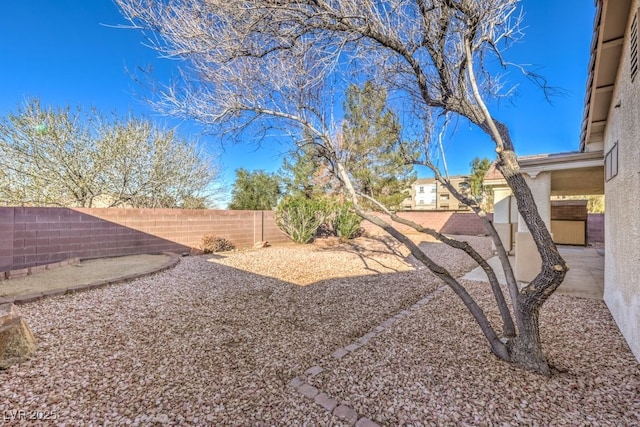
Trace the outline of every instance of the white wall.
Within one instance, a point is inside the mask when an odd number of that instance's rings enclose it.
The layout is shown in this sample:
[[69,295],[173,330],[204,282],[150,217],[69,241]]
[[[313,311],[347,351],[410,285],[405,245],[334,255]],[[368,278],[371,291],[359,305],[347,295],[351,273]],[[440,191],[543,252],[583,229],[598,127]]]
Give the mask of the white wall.
[[[436,205],[436,183],[430,184],[415,184],[415,191],[416,205]],[[420,192],[421,187],[423,191]]]
[[640,0],[634,0],[626,32],[623,54],[618,72],[616,88],[613,96],[609,118],[605,132],[605,155],[617,142],[618,146],[618,175],[605,183],[605,199],[607,215],[605,219],[605,284],[604,299],[611,313],[636,357],[640,362],[640,73],[631,83],[629,57],[629,32],[634,13],[640,6]]

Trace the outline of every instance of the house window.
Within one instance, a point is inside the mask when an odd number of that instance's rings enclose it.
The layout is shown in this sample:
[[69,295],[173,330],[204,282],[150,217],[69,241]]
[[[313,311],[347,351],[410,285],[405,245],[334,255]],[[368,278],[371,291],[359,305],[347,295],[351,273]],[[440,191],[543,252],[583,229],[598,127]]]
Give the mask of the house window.
[[421,186],[419,188],[419,193],[424,193],[424,188],[425,187]]
[[458,210],[467,210],[470,208],[467,205],[463,204],[458,204]]
[[449,194],[440,194],[439,197],[440,200],[449,200]]
[[605,158],[605,181],[608,181],[617,176],[618,172],[618,146],[617,141],[606,155]]
[[448,210],[449,209],[449,205],[447,204],[445,205],[441,205],[440,208],[444,210]]
[[630,42],[630,53],[631,81],[633,82],[638,73],[638,13],[636,10],[632,23],[631,27]]

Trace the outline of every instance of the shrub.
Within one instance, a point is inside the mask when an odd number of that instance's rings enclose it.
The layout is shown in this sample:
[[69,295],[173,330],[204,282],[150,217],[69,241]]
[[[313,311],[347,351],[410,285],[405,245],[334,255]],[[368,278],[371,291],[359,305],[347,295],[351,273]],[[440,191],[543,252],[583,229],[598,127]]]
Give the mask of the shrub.
[[276,210],[276,223],[281,230],[295,242],[300,243],[309,243],[314,237],[319,228],[324,222],[327,216],[325,208],[326,204],[322,201],[310,199],[303,196],[291,196],[284,199],[278,206]]
[[336,235],[343,239],[351,239],[361,234],[361,218],[350,210],[350,204],[345,204],[332,199],[310,199],[303,196],[291,196],[284,199],[278,206],[276,212],[276,222],[280,229],[296,243],[309,243],[315,237],[319,235]]
[[353,239],[361,234],[361,230],[360,226],[362,219],[356,214],[349,209],[349,205],[343,205],[335,210],[333,215],[334,221],[334,229],[337,236],[343,239]]
[[235,249],[235,245],[230,241],[224,238],[218,236],[212,233],[208,233],[210,234],[205,234],[202,238],[202,249],[205,254],[210,253],[214,253],[218,252],[229,251]]
[[326,213],[326,218],[325,222],[321,228],[325,235],[334,235],[346,240],[352,239],[362,234],[362,230],[360,226],[362,220],[358,215],[351,211],[352,204],[334,198],[324,200]]

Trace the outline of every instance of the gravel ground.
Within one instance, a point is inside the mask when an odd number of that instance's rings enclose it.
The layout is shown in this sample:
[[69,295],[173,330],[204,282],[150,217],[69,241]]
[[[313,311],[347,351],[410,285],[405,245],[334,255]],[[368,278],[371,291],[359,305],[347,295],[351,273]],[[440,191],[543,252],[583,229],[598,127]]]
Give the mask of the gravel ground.
[[[57,424],[301,425],[351,425],[296,391],[289,383],[315,365],[326,369],[307,381],[380,425],[479,424],[507,422],[514,424],[640,424],[640,371],[602,302],[557,296],[551,299],[543,315],[543,337],[550,359],[562,372],[549,379],[515,370],[493,358],[469,315],[449,290],[411,312],[352,353],[337,361],[331,353],[353,342],[442,285],[427,270],[416,271],[406,253],[391,245],[362,238],[356,248],[338,244],[276,247],[222,255],[184,258],[175,269],[125,284],[43,300],[19,307],[38,340],[39,349],[34,359],[0,373],[0,409],[55,413]],[[442,244],[425,243],[423,248],[459,276],[473,265]],[[486,238],[468,237],[487,256],[491,245]],[[471,289],[484,300],[487,288],[470,282]]]
[[[396,323],[376,337],[376,345],[364,346],[340,361],[327,360],[324,364],[325,371],[310,380],[311,384],[331,396],[337,396],[361,414],[382,425],[489,425],[493,423],[507,425],[598,425],[625,426],[640,425],[640,371],[637,363],[615,325],[604,302],[559,295],[553,296],[545,306],[541,319],[543,344],[556,372],[550,379],[519,370],[498,361],[491,354],[475,322],[452,291],[447,290],[410,316]],[[473,282],[465,282],[467,288],[486,304],[489,300],[486,287]]]

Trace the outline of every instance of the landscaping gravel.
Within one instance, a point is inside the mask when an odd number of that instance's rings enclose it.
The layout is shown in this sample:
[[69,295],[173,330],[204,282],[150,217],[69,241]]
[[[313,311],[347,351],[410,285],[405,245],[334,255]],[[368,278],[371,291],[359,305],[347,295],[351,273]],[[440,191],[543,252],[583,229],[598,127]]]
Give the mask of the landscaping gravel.
[[[175,269],[120,285],[47,299],[18,307],[37,338],[39,348],[34,359],[0,373],[0,403],[7,424],[18,424],[11,411],[55,416],[58,425],[104,424],[109,425],[354,425],[416,425],[453,424],[593,424],[628,425],[640,423],[640,371],[602,302],[560,296],[552,297],[543,313],[543,339],[550,358],[560,372],[550,379],[516,370],[492,357],[476,325],[450,290],[436,291],[442,284],[428,271],[414,269],[405,252],[388,243],[360,238],[357,246],[333,243],[302,246],[293,245],[217,255],[184,258]],[[423,243],[423,249],[458,275],[474,267],[468,258],[441,244]],[[482,254],[491,254],[488,238],[464,237],[480,246]],[[485,285],[468,284],[483,301],[490,295]],[[338,360],[334,354],[341,349],[345,352]]]
[[[464,306],[451,290],[447,290],[410,316],[395,323],[375,338],[375,345],[364,346],[344,359],[324,362],[324,372],[310,379],[309,383],[330,396],[340,396],[343,403],[381,425],[518,425],[625,426],[640,425],[640,369],[603,302],[560,295],[553,296],[546,304],[541,317],[543,345],[555,372],[551,379],[523,371],[500,362],[491,354],[484,337]],[[486,285],[465,281],[466,286],[485,305],[490,304]],[[497,312],[491,318],[497,323]]]

